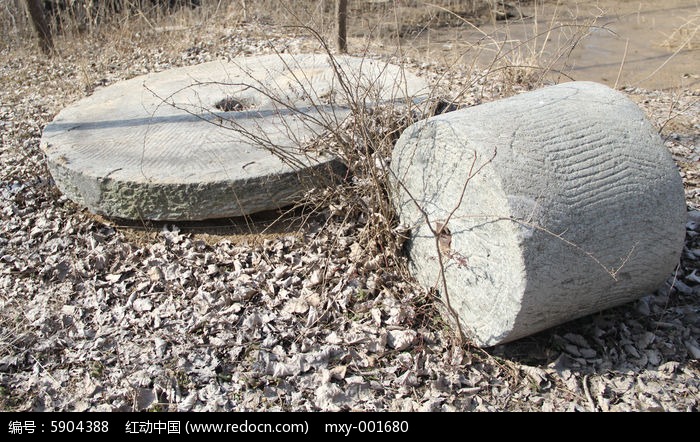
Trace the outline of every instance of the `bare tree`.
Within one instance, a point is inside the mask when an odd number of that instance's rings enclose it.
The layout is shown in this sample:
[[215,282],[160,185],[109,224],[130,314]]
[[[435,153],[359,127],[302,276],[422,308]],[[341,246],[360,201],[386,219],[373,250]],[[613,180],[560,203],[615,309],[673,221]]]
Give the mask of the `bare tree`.
[[347,7],[348,3],[347,0],[336,0],[336,11],[337,33],[337,48],[340,53],[347,53]]
[[52,38],[44,13],[41,2],[41,0],[24,0],[33,26],[38,36],[40,49],[46,54],[50,54],[54,51]]

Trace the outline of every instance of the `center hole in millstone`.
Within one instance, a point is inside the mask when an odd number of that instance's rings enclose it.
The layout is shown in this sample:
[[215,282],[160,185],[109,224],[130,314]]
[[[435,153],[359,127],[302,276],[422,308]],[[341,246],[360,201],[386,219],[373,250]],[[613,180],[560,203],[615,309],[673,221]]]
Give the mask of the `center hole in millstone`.
[[235,98],[231,96],[228,96],[215,103],[215,107],[220,110],[226,112],[238,111],[242,111],[248,109],[253,106],[245,100]]

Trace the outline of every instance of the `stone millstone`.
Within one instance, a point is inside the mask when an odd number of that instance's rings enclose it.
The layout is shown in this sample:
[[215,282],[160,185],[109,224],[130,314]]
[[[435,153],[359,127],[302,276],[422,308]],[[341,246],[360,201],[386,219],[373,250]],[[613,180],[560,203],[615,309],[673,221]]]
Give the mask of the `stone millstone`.
[[[459,320],[462,330],[479,346],[489,346],[514,340],[575,318],[633,300],[657,289],[671,274],[683,248],[686,209],[681,179],[670,155],[640,109],[620,93],[596,83],[577,82],[558,85],[522,95],[430,118],[408,128],[398,141],[392,159],[394,201],[402,223],[410,227],[410,262],[421,284],[436,288]],[[444,265],[445,285],[441,277],[440,256]],[[436,235],[428,227],[426,216]]]
[[213,62],[141,76],[103,89],[63,110],[44,130],[42,144],[51,172],[61,192],[93,212],[111,217],[160,220],[195,220],[243,215],[282,207],[293,203],[310,188],[325,184],[343,167],[334,157],[304,148],[322,134],[339,126],[351,114],[349,102],[371,105],[386,102],[405,102],[411,97],[427,93],[426,83],[397,66],[366,59],[338,56],[333,66],[328,55],[274,55]]

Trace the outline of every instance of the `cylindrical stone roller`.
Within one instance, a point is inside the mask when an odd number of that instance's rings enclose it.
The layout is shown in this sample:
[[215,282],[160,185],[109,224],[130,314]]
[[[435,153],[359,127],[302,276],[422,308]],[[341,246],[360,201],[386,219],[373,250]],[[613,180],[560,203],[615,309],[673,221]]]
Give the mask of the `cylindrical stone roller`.
[[458,318],[462,329],[477,345],[489,346],[523,337],[563,322],[629,301],[654,291],[671,275],[682,250],[686,209],[681,179],[669,152],[640,109],[622,94],[600,84],[575,81],[431,118],[414,124],[403,133],[392,155],[393,198],[402,223],[412,229],[408,245],[412,269],[422,285],[436,288]]

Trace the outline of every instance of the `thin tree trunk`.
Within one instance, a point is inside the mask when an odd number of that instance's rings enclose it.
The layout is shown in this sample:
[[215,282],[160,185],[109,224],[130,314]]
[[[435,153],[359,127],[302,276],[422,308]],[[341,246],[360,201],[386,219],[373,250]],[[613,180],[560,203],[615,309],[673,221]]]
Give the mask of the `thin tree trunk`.
[[340,53],[347,53],[347,7],[348,3],[347,0],[336,0],[336,11],[337,33],[337,48]]
[[241,0],[241,4],[243,13],[243,21],[246,22],[248,21],[248,9],[247,5],[246,0]]
[[33,26],[38,36],[40,49],[46,54],[51,54],[53,51],[53,43],[49,28],[42,7],[41,0],[24,0]]

